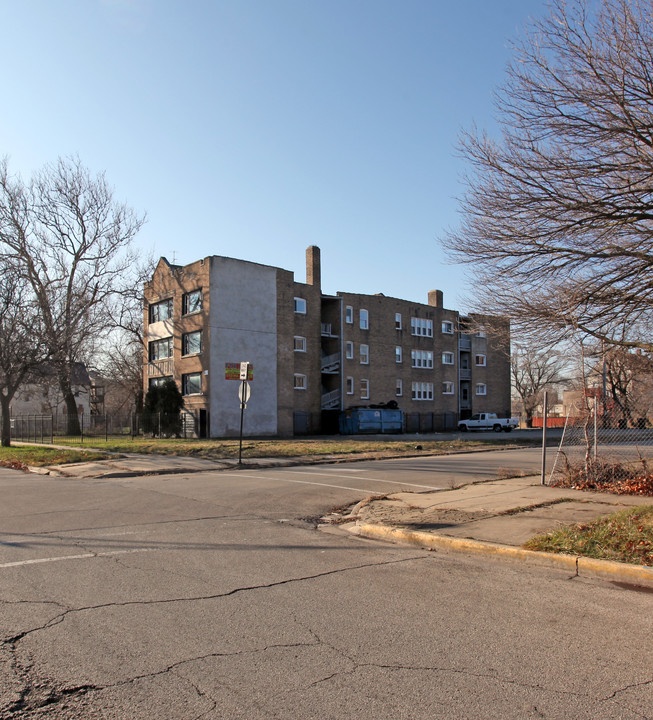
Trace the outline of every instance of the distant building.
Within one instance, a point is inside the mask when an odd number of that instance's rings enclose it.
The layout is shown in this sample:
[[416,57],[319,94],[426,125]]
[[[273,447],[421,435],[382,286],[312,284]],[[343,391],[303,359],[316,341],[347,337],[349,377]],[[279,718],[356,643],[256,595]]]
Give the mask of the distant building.
[[[54,369],[49,364],[45,364],[32,371],[25,382],[19,387],[11,402],[11,416],[28,415],[65,415],[67,411]],[[71,375],[71,387],[76,400],[78,414],[89,414],[91,410],[91,403],[92,383],[84,363],[75,363]]]
[[306,255],[306,283],[296,282],[291,271],[232,258],[212,256],[184,266],[172,265],[162,257],[145,289],[145,342],[144,389],[173,377],[185,398],[185,410],[195,418],[197,431],[202,436],[227,437],[239,434],[240,410],[236,367],[243,360],[252,364],[251,396],[246,409],[245,432],[251,436],[289,436],[302,433],[337,432],[338,412],[351,407],[394,402],[405,411],[408,432],[454,429],[457,420],[482,411],[510,414],[509,322],[498,318],[468,317],[444,308],[441,291],[429,292],[427,305],[379,295],[349,293],[321,294],[320,248],[310,246]]

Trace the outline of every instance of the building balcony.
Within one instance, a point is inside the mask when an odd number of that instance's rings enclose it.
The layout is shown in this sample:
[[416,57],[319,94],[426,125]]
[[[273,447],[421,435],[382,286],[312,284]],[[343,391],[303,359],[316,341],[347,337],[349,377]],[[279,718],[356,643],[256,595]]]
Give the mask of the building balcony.
[[322,337],[328,337],[335,338],[339,336],[332,333],[332,323],[321,323],[321,333]]
[[462,380],[471,380],[472,376],[472,370],[469,368],[460,368],[459,371],[459,378]]
[[169,376],[173,375],[174,367],[174,363],[172,358],[167,358],[162,360],[152,361],[147,363],[147,373],[148,377],[156,377]]
[[471,338],[467,337],[459,337],[459,350],[471,352],[472,344]]
[[341,391],[338,389],[336,390],[322,394],[321,405],[322,410],[332,409],[338,409],[340,406]]
[[321,360],[321,372],[324,374],[337,374],[340,369],[340,353],[336,353],[327,356],[323,356]]

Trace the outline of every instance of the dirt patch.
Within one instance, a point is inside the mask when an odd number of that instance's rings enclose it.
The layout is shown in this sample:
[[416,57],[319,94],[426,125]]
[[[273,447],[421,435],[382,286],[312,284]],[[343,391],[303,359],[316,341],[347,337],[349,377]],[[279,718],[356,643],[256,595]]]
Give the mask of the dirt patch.
[[492,513],[482,511],[472,512],[466,512],[461,510],[436,508],[413,508],[400,501],[389,498],[381,500],[376,500],[361,509],[359,515],[360,520],[365,523],[382,524],[421,530],[435,530],[462,524],[473,521],[493,517]]

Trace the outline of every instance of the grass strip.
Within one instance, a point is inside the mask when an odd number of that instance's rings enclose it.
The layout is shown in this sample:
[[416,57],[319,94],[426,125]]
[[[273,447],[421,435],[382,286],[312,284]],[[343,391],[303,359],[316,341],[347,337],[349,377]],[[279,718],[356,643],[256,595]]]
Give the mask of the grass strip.
[[[256,440],[246,439],[243,446],[243,458],[283,458],[321,456],[335,457],[342,456],[393,455],[439,455],[476,450],[503,448],[508,449],[522,447],[528,443],[511,441],[507,439],[487,440],[450,439],[446,440],[400,440],[395,437],[384,440],[356,438],[264,439]],[[238,458],[239,440],[221,440],[129,438],[97,438],[85,437],[83,445],[111,452],[171,455],[199,457],[210,459]],[[72,442],[55,438],[56,444],[79,445],[79,440]]]
[[17,446],[13,445],[9,447],[0,447],[0,465],[5,467],[22,468],[29,466],[44,466],[70,463],[94,461],[108,458],[110,455],[106,453],[76,449],[66,449],[52,448],[48,446]]
[[647,566],[653,566],[653,505],[644,505],[621,511],[586,524],[575,524],[562,527],[552,532],[533,538],[523,545],[526,549],[557,553],[569,554]]

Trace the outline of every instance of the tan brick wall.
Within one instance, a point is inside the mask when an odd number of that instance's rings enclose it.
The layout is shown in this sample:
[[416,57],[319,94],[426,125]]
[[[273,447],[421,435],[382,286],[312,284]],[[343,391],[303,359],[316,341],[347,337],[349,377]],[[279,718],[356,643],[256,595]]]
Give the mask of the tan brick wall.
[[[202,395],[191,395],[184,398],[186,409],[194,411],[200,408],[208,409],[208,399],[210,392],[210,376],[203,373],[210,368],[208,349],[210,328],[208,321],[210,311],[209,288],[210,263],[208,258],[182,267],[168,264],[163,257],[159,262],[150,282],[146,283],[144,290],[145,305],[144,314],[145,343],[144,354],[144,391],[147,392],[150,378],[158,374],[171,374],[181,391],[182,389],[182,374],[200,372],[202,376]],[[149,307],[153,304],[171,297],[173,301],[173,315],[169,330],[173,338],[173,355],[172,362],[161,361],[149,363],[149,342],[152,338],[149,320]],[[202,341],[203,350],[200,354],[189,356],[182,356],[182,334],[201,330],[203,334]],[[202,290],[202,308],[200,312],[183,315],[183,298],[185,294],[198,289]],[[157,335],[167,332],[156,322],[152,330],[158,326],[159,331]]]
[[[379,295],[364,295],[349,293],[339,293],[342,299],[344,313],[347,306],[352,306],[354,313],[354,323],[344,323],[343,342],[354,342],[355,356],[353,360],[344,360],[344,376],[354,377],[355,395],[345,395],[345,407],[395,400],[405,412],[427,413],[458,412],[457,392],[453,395],[442,395],[442,381],[451,380],[457,387],[457,335],[444,335],[441,331],[442,320],[450,320],[456,326],[458,313],[432,306]],[[433,383],[433,400],[412,400],[412,382]],[[412,317],[433,321],[433,337],[412,335],[411,322]],[[433,357],[433,368],[412,368],[412,350],[431,352]],[[370,346],[370,365],[360,365],[360,348],[361,342]],[[370,397],[367,401],[360,398],[360,381],[363,377],[370,380]],[[360,325],[360,309],[369,310],[369,330],[361,330]],[[442,365],[442,354],[445,350],[454,354],[454,366]],[[402,397],[396,397],[396,385],[399,378],[402,382]],[[402,363],[396,363],[396,347],[402,348]],[[396,313],[401,314],[401,329],[396,328]]]

